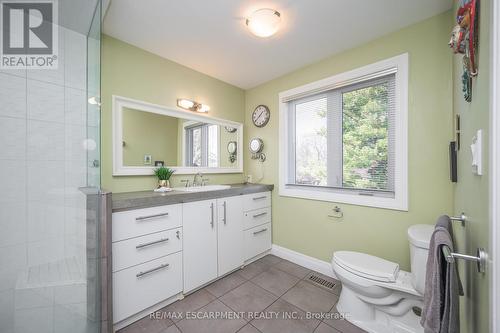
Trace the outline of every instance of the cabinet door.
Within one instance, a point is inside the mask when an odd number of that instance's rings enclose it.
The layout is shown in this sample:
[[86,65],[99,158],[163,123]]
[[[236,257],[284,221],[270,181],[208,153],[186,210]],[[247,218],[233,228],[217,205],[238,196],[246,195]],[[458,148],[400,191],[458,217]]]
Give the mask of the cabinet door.
[[219,276],[223,275],[243,265],[243,245],[244,241],[243,232],[243,200],[241,196],[240,196],[217,199],[218,213],[218,272]]
[[183,204],[183,235],[184,233],[183,248],[184,278],[184,292],[188,292],[216,278],[217,274],[217,213],[216,200],[206,200]]

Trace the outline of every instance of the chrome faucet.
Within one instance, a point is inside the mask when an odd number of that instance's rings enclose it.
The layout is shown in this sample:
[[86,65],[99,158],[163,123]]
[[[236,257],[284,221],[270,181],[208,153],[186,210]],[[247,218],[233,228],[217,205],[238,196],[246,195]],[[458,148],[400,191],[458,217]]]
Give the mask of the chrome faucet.
[[193,186],[202,186],[203,184],[203,174],[200,172],[199,172],[194,175],[193,183],[192,181]]

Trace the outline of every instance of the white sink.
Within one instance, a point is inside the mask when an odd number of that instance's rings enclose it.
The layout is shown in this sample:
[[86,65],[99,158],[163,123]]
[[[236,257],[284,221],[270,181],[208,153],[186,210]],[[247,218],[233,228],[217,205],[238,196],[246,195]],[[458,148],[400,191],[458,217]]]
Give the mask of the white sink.
[[204,186],[181,187],[177,187],[172,190],[178,191],[185,192],[206,192],[210,191],[223,190],[231,188],[231,186],[229,185],[206,185]]

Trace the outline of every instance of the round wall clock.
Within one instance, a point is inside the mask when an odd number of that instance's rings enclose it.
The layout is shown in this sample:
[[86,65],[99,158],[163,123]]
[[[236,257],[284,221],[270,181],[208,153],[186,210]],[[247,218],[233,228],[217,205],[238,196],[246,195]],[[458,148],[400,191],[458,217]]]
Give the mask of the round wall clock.
[[269,121],[270,117],[270,111],[268,107],[264,105],[260,105],[255,108],[255,109],[252,114],[252,120],[255,126],[259,127],[263,128],[262,127],[266,126]]

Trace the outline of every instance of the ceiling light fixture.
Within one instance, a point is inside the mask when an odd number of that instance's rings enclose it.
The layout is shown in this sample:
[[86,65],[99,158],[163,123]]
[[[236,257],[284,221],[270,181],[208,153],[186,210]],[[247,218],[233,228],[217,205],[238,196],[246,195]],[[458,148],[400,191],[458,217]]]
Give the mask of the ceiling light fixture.
[[260,9],[252,13],[246,20],[246,24],[251,32],[256,36],[264,38],[269,37],[273,35],[278,31],[281,20],[281,14],[277,11],[273,9],[265,8],[264,9]]
[[177,101],[177,105],[182,108],[188,110],[203,113],[207,113],[210,109],[209,105],[199,103],[186,99],[178,99]]

